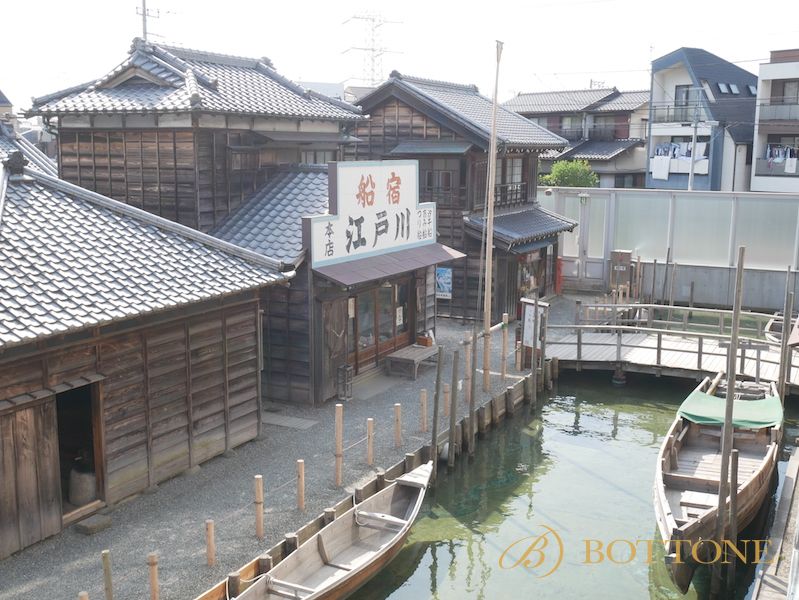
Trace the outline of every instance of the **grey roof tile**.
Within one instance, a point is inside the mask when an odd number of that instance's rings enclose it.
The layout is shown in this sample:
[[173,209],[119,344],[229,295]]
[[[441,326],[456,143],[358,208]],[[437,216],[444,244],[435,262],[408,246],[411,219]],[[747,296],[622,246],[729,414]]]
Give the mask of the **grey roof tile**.
[[625,140],[609,140],[605,141],[597,140],[587,140],[580,143],[557,156],[556,160],[568,159],[595,160],[599,161],[612,159],[634,147],[643,145],[645,141],[638,139],[629,139]]
[[[494,220],[494,239],[510,247],[528,242],[553,236],[560,232],[573,230],[577,223],[571,219],[545,209],[536,204],[521,210],[517,210],[496,214]],[[484,220],[482,216],[472,215],[464,217],[467,232],[480,236],[484,226]]]
[[595,104],[618,94],[616,88],[607,88],[603,89],[591,89],[554,91],[531,93],[521,93],[502,104],[506,109],[522,114],[537,114],[575,112],[584,111]]
[[302,239],[302,217],[328,213],[328,180],[327,167],[320,165],[302,165],[282,169],[233,214],[219,225],[211,234],[224,240],[256,252],[271,256],[285,262],[294,262],[303,254]]
[[[367,103],[370,95],[380,93],[386,86],[395,85],[410,92],[478,132],[487,140],[490,135],[492,126],[492,100],[480,94],[476,86],[459,84],[406,76],[394,71],[389,80],[373,92],[361,100],[362,105]],[[566,140],[516,113],[499,105],[497,113],[497,136],[499,143],[511,147],[536,149],[559,148],[568,145]]]
[[[27,168],[25,181],[9,178],[6,170],[0,167],[0,182],[7,180],[0,222],[0,349],[75,329],[88,327],[255,288],[285,280],[286,276],[276,270],[277,263],[267,258],[252,255],[210,237],[61,181],[39,170]],[[0,161],[6,160],[10,151],[26,151],[6,129],[0,127]]]
[[[28,114],[62,114],[152,112],[203,112],[339,120],[356,120],[362,118],[358,107],[304,89],[281,76],[263,59],[242,58],[153,44],[135,39],[130,56],[110,72],[93,83],[75,87],[34,100],[34,106]],[[125,80],[126,71],[135,76]]]

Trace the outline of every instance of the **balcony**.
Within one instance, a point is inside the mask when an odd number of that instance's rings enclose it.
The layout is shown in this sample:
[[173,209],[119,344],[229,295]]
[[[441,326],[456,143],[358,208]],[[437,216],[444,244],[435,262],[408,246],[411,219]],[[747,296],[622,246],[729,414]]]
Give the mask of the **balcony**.
[[583,138],[583,131],[581,127],[575,128],[554,128],[550,129],[551,132],[564,138],[569,141],[574,141],[579,140]]
[[452,187],[422,187],[420,191],[420,202],[435,202],[438,206],[447,207],[463,207],[466,194],[466,186],[458,187],[454,186]]
[[692,103],[692,104],[676,106],[677,105],[664,105],[652,107],[652,119],[654,123],[676,123],[693,122],[695,117],[699,121],[704,121],[708,120],[707,116],[702,106]]
[[[495,185],[495,208],[506,208],[521,205],[533,200],[528,197],[528,186],[526,182],[517,182],[519,183],[501,184]],[[475,186],[472,190],[472,207],[476,209],[485,206],[485,184],[481,187]]]
[[764,103],[760,104],[759,121],[794,121],[799,120],[799,104],[795,103],[789,103],[776,102],[772,103]]
[[771,161],[768,159],[757,159],[755,166],[755,176],[762,176],[793,177],[799,177],[799,172],[791,173],[785,173],[785,162],[779,162]]

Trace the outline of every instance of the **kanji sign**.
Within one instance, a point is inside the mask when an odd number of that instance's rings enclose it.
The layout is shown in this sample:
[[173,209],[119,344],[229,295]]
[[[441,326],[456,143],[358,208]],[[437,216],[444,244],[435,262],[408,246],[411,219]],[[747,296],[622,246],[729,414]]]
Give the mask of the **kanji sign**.
[[435,243],[436,239],[436,218],[435,203],[419,203],[418,162],[413,160],[392,161],[342,162],[331,164],[329,197],[330,214],[308,217],[305,224],[306,246],[310,248],[312,268],[399,250],[403,248]]

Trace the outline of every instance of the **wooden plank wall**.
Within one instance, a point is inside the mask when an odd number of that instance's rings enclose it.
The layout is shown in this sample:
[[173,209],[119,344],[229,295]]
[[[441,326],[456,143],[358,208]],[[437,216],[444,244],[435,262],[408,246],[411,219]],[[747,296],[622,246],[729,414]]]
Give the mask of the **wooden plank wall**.
[[0,558],[61,530],[61,497],[55,398],[46,394],[17,408],[6,400],[98,372],[106,377],[99,384],[106,491],[104,500],[110,504],[130,496],[257,436],[259,396],[258,300],[252,300],[223,308],[213,307],[200,314],[125,333],[96,338],[69,348],[52,348],[28,358],[2,363],[0,370]]
[[252,146],[264,141],[255,134],[244,130],[169,129],[165,128],[142,130],[75,130],[62,128],[59,133],[60,169],[62,179],[188,226],[207,232],[240,205],[265,179],[259,159],[255,158],[255,168],[235,169],[229,156],[228,146]]
[[310,327],[308,279],[308,267],[305,262],[297,271],[290,287],[272,286],[267,289],[269,310],[264,322],[266,333],[265,366],[267,374],[266,397],[271,401],[305,404],[312,404],[311,390],[310,347]]

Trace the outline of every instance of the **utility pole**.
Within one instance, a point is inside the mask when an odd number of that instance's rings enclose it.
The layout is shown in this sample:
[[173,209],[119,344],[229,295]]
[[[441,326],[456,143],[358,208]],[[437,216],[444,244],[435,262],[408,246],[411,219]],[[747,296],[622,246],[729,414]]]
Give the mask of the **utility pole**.
[[697,134],[699,118],[699,104],[697,99],[694,109],[693,123],[692,144],[691,157],[688,182],[688,191],[692,191],[694,178],[696,154],[697,142]]
[[492,126],[489,145],[488,168],[487,212],[486,221],[486,241],[485,264],[486,270],[484,296],[484,345],[483,368],[483,389],[485,393],[490,390],[491,326],[491,315],[493,287],[492,282],[493,244],[495,190],[497,142],[497,130],[496,132],[499,68],[503,45],[502,41],[497,41],[496,50],[496,66],[494,96],[492,106]]

